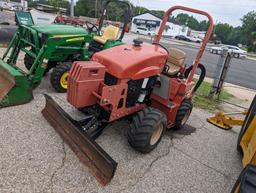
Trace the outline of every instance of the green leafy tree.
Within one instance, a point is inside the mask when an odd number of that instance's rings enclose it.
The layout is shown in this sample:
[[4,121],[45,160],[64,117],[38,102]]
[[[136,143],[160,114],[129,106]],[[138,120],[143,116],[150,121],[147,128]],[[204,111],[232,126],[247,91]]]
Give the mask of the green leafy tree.
[[214,31],[216,35],[216,39],[219,40],[221,40],[221,42],[227,44],[229,43],[228,38],[231,35],[233,28],[232,26],[226,23],[222,24],[224,23],[220,23],[216,25],[215,24]]
[[95,17],[95,2],[96,4],[95,0],[80,0],[76,3],[75,10],[75,14],[76,16],[80,16]]
[[137,6],[135,8],[134,6],[133,13],[135,16],[138,15],[148,12],[150,11],[146,8]]
[[256,37],[255,38],[256,28],[256,12],[254,11],[252,11],[247,14],[241,19],[242,21],[242,41],[243,39],[246,43],[248,47],[248,51],[251,51],[256,52],[256,47],[255,43]]
[[246,42],[241,39],[242,35],[241,27],[235,27],[237,28],[233,28],[231,32],[227,38],[227,40],[228,44],[235,45],[240,44],[238,43],[246,44]]
[[60,8],[68,8],[69,6],[69,1],[65,0],[49,0],[49,4],[55,8],[57,9]]
[[[171,17],[171,22],[181,25],[185,25],[189,27],[194,30],[201,30],[199,21],[195,18],[193,16],[189,16],[188,14],[181,13],[179,14],[175,17]],[[203,22],[202,25],[204,24]]]
[[158,10],[151,10],[148,12],[160,18],[164,18],[163,17],[165,13],[164,11]]
[[198,30],[201,31],[207,31],[209,27],[209,21],[203,20],[204,21],[200,21],[199,24]]
[[[100,16],[104,5],[106,1],[107,0],[79,0],[76,5],[75,8],[75,15],[78,16],[97,17],[99,17]],[[107,10],[107,19],[115,21],[123,21],[124,13],[124,8],[126,8],[126,6],[121,4],[117,2],[111,2],[108,7]]]

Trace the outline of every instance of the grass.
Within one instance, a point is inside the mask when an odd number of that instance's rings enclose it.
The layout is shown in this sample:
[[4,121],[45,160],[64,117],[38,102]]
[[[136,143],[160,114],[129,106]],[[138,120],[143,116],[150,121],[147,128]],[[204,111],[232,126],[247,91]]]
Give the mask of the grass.
[[215,111],[213,110],[219,109],[220,101],[218,100],[219,99],[222,100],[227,100],[235,96],[229,93],[225,90],[222,90],[222,91],[218,98],[210,99],[208,96],[209,92],[210,94],[211,87],[211,83],[206,82],[204,81],[199,88],[195,94],[193,98],[193,103],[195,107],[200,107],[198,108],[206,109],[210,111]]
[[249,52],[248,51],[246,47],[241,47],[241,49],[248,52],[248,54],[247,52],[247,57],[256,59],[256,53],[252,52]]

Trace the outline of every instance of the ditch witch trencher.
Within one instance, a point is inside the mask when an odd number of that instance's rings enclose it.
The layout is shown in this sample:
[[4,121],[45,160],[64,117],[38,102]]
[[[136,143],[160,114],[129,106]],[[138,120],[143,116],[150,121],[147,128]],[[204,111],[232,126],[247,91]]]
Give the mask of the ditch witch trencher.
[[[213,29],[213,21],[210,15],[206,12],[181,6],[174,6],[167,11],[164,16],[159,31],[151,45],[138,40],[135,40],[133,45],[122,45],[95,53],[89,62],[80,61],[73,64],[69,75],[68,82],[67,101],[73,106],[85,114],[85,119],[78,121],[73,119],[50,97],[46,95],[46,107],[42,112],[44,116],[76,154],[82,163],[88,166],[90,171],[103,186],[109,183],[115,173],[117,164],[95,141],[105,127],[110,123],[116,120],[122,119],[126,119],[130,121],[130,128],[127,135],[129,144],[136,150],[143,153],[147,153],[153,150],[160,141],[162,136],[166,130],[171,128],[180,129],[184,126],[189,117],[192,110],[192,99],[193,95],[204,79],[205,73],[205,69],[203,65],[199,63]],[[168,20],[171,13],[176,10],[182,10],[199,14],[206,16],[209,20],[209,27],[204,39],[199,49],[193,64],[187,69],[184,64],[186,54],[181,50],[174,48],[167,49],[159,43]],[[195,74],[198,67],[201,72],[199,79],[196,83],[193,80]]]

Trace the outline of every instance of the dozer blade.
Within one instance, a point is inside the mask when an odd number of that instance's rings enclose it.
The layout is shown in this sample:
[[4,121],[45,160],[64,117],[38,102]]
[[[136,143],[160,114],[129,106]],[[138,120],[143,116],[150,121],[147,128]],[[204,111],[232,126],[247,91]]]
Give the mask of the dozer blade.
[[90,171],[96,178],[100,184],[105,185],[109,183],[114,176],[117,164],[96,142],[86,133],[81,131],[72,118],[48,95],[45,95],[46,101],[46,105],[42,112],[43,115],[46,119],[69,146],[74,152],[82,163],[88,167]]
[[1,60],[0,61],[0,108],[10,106],[22,104],[26,103],[32,100],[33,99],[32,90],[30,87],[29,81],[27,79],[26,75],[21,72],[16,68],[10,65],[6,64]]

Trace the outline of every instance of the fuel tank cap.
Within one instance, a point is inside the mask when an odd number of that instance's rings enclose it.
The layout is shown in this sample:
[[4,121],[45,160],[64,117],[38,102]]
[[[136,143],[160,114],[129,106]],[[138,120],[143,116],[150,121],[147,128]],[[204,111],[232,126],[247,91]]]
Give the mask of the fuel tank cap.
[[143,45],[143,41],[138,39],[135,39],[133,40],[134,44],[132,44],[136,47],[140,47],[141,45],[142,43]]

